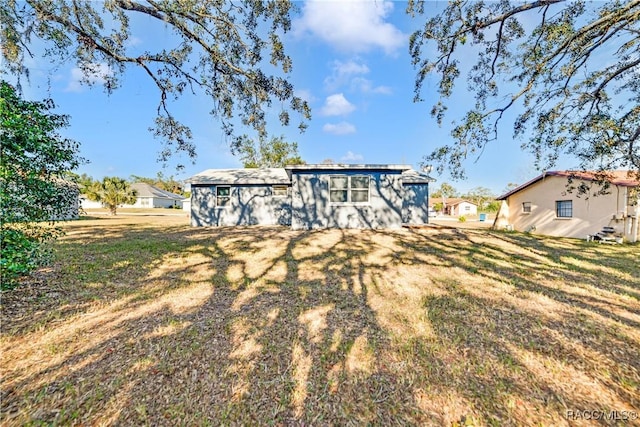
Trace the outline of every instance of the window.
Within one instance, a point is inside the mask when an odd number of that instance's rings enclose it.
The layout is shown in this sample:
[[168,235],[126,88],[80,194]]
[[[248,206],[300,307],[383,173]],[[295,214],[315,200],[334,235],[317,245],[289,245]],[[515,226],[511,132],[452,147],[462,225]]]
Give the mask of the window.
[[464,210],[468,212],[472,211],[471,210],[471,206],[467,205],[465,205]]
[[563,201],[556,201],[556,216],[559,218],[571,218],[572,216],[572,201],[570,200],[567,200]]
[[358,203],[363,203],[369,201],[369,176],[352,176],[350,178],[351,202]]
[[216,186],[216,205],[219,206],[226,206],[229,204],[230,198],[230,187],[222,187],[218,186],[217,188]]
[[523,202],[522,205],[522,212],[525,213],[531,213],[531,202]]
[[285,185],[276,185],[272,186],[272,195],[275,197],[287,197],[288,195],[288,187]]
[[355,203],[365,203],[369,201],[369,188],[370,176],[330,176],[330,203],[346,203],[350,202]]

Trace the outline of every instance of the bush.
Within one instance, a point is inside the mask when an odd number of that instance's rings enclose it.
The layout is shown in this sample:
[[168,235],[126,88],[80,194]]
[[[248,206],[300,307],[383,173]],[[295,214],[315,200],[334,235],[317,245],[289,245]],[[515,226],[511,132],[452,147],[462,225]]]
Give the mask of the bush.
[[463,215],[459,217],[458,220],[460,222],[466,222],[466,217]]
[[12,224],[5,224],[0,230],[0,242],[2,249],[0,260],[0,289],[4,290],[13,288],[18,284],[17,279],[28,274],[37,268],[49,262],[51,253],[47,242],[54,239],[60,235],[60,230],[56,228],[47,226],[32,226],[28,227]]
[[55,103],[51,100],[36,102],[23,100],[13,87],[4,81],[0,81],[0,117],[2,142],[0,148],[0,233],[1,252],[0,257],[1,289],[16,287],[18,278],[29,273],[49,260],[49,242],[61,235],[61,230],[52,225],[53,221],[66,219],[78,215],[74,208],[78,193],[77,186],[71,182],[69,172],[77,168],[82,159],[78,157],[78,143],[62,137],[57,130],[68,126],[68,117],[51,113]]

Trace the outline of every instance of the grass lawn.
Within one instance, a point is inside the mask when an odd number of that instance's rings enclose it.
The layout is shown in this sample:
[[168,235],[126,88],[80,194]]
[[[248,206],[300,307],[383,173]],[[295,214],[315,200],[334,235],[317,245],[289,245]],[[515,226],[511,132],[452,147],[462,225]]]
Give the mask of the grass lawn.
[[640,414],[640,245],[608,245],[485,230],[436,228],[383,231],[328,230],[303,232],[274,227],[190,228],[185,217],[132,216],[78,221],[66,224],[67,236],[57,243],[56,262],[38,273],[22,287],[2,294],[2,332],[0,340],[1,423],[5,425],[271,425],[593,425],[593,420],[567,419],[567,411],[620,411],[613,416]]

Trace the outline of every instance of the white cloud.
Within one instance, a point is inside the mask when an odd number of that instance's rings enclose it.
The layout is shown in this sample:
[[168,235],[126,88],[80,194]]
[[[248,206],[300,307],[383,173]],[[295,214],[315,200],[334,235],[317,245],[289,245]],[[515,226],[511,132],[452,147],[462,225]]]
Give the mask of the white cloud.
[[321,114],[328,116],[337,116],[346,115],[354,111],[357,108],[347,100],[342,93],[338,93],[327,97],[323,106],[321,110]]
[[339,50],[351,52],[366,52],[376,48],[381,48],[388,54],[394,53],[401,47],[407,43],[407,38],[396,26],[384,21],[392,11],[394,6],[392,1],[384,1],[342,0],[340,1],[307,1],[304,6],[302,18],[295,22],[296,33],[300,34],[309,33],[322,39]]
[[125,46],[130,47],[134,47],[142,44],[143,42],[144,41],[140,38],[135,36],[129,36],[125,43]]
[[91,69],[83,70],[75,66],[71,71],[70,80],[65,90],[68,92],[82,92],[84,89],[83,84],[93,85],[96,84],[101,84],[105,83],[107,77],[111,75],[112,71],[107,64],[102,63],[94,65]]
[[381,85],[374,87],[372,81],[368,79],[360,77],[357,77],[351,80],[351,88],[356,89],[364,93],[381,94],[388,95],[392,94],[392,90],[390,87]]
[[345,156],[341,157],[341,161],[346,162],[362,162],[364,161],[364,157],[360,154],[354,153],[352,151],[348,151]]
[[325,88],[330,91],[333,91],[345,84],[355,75],[360,75],[369,73],[370,70],[366,64],[362,64],[352,60],[345,62],[337,60],[331,64],[332,74],[324,79]]
[[324,132],[336,135],[342,135],[351,134],[356,132],[355,126],[350,123],[344,121],[339,123],[334,124],[332,123],[328,123],[323,126],[323,130]]
[[307,89],[297,89],[294,91],[294,95],[299,97],[305,101],[310,104],[316,100],[311,91]]

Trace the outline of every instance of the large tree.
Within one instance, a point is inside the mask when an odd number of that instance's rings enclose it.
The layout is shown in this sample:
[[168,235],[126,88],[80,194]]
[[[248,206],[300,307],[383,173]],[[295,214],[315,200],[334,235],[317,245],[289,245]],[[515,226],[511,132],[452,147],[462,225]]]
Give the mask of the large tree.
[[473,202],[477,205],[479,209],[484,209],[489,202],[495,199],[495,196],[491,190],[485,187],[479,186],[471,189],[465,194],[461,197]]
[[[267,112],[275,108],[281,123],[288,126],[291,111],[301,115],[300,129],[304,129],[310,111],[306,102],[295,95],[287,76],[292,67],[291,59],[284,52],[281,35],[290,30],[292,2],[285,0],[242,0],[231,2],[220,0],[187,1],[167,0],[113,0],[101,2],[74,0],[10,0],[0,3],[2,56],[7,70],[18,75],[28,73],[25,57],[33,54],[37,38],[45,44],[44,52],[55,60],[68,61],[70,57],[84,73],[86,84],[96,79],[98,73],[107,91],[114,91],[120,84],[120,79],[126,70],[134,68],[148,77],[158,89],[158,105],[154,133],[166,143],[161,155],[164,159],[177,151],[196,156],[190,129],[171,112],[170,101],[181,96],[186,91],[208,97],[210,114],[219,119],[233,146],[239,142],[233,126],[237,119],[245,126],[253,128],[263,138],[267,133]],[[155,25],[167,28],[173,35],[174,45],[142,52],[131,42],[132,36],[143,34]]]
[[118,207],[124,204],[134,204],[137,199],[136,191],[132,189],[129,183],[124,179],[117,177],[106,177],[101,181],[95,182],[87,191],[87,197],[91,200],[100,202],[109,210],[112,215],[116,215]]
[[70,171],[77,168],[82,159],[78,157],[78,143],[62,137],[57,131],[68,125],[68,117],[50,112],[55,107],[52,100],[37,102],[23,100],[16,92],[15,88],[4,81],[0,81],[0,216],[2,220],[0,228],[0,241],[2,248],[0,260],[1,283],[3,288],[15,284],[17,278],[28,273],[46,261],[48,257],[47,242],[59,236],[62,231],[54,225],[54,220],[67,218],[77,206],[78,192],[75,184],[67,180]]
[[[473,107],[452,126],[453,143],[435,150],[425,158],[425,162],[436,162],[440,173],[447,167],[455,178],[465,177],[463,160],[481,155],[486,145],[497,138],[500,122],[514,112],[513,130],[516,137],[522,137],[524,147],[535,155],[536,166],[540,169],[552,168],[560,156],[568,154],[577,158],[580,167],[602,170],[624,168],[640,172],[640,0],[597,2],[546,0],[523,2],[500,1],[494,2],[454,0],[410,37],[410,50],[417,73],[415,92],[416,100],[421,100],[426,90],[425,82],[433,77],[437,79],[437,95],[427,94],[435,101],[431,112],[440,124],[444,121],[449,100],[466,73],[469,94],[474,97]],[[413,14],[423,14],[427,9],[423,1],[411,1],[407,10]],[[467,68],[468,58],[476,58]]]
[[257,142],[245,135],[241,139],[241,141],[237,148],[237,152],[245,168],[272,167],[283,167],[287,165],[305,164],[306,163],[301,157],[298,151],[298,147],[296,142],[289,142],[285,141],[284,136],[274,137],[268,142],[262,139]]

